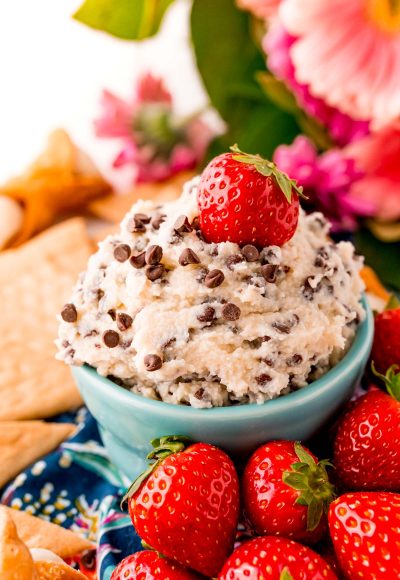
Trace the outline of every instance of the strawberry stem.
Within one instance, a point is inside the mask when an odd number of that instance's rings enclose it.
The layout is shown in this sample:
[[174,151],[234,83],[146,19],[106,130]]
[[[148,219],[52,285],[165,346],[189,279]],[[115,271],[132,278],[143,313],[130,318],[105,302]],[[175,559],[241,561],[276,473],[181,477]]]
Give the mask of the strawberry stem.
[[384,310],[386,311],[390,310],[394,310],[400,307],[400,301],[395,294],[391,294],[387,303]]
[[151,444],[154,448],[146,457],[149,463],[149,467],[141,474],[136,478],[128,489],[121,501],[121,509],[124,509],[125,504],[134,493],[139,489],[142,484],[161,463],[166,458],[172,454],[182,452],[191,441],[188,437],[181,435],[174,435],[170,436],[165,436],[151,440]]
[[384,383],[388,393],[391,397],[400,402],[400,366],[396,364],[392,365],[387,371],[385,375],[378,372],[375,366],[374,361],[372,361],[371,366],[372,371],[374,375],[381,379]]
[[328,460],[323,460],[316,463],[312,456],[303,448],[300,442],[295,442],[294,447],[297,456],[299,460],[291,465],[291,471],[284,471],[282,478],[284,483],[301,493],[295,502],[301,505],[307,506],[307,530],[311,531],[315,530],[320,522],[323,513],[327,513],[329,505],[333,500],[336,494],[334,486],[330,483],[328,474],[326,468],[327,466],[334,467]]
[[271,161],[263,159],[259,154],[250,154],[242,152],[239,148],[237,143],[229,148],[236,155],[233,155],[233,159],[239,162],[251,165],[262,175],[266,177],[270,177],[273,176],[289,204],[291,203],[293,190],[301,197],[307,199],[303,192],[302,186],[297,185],[297,181],[290,178],[287,174],[282,171]]

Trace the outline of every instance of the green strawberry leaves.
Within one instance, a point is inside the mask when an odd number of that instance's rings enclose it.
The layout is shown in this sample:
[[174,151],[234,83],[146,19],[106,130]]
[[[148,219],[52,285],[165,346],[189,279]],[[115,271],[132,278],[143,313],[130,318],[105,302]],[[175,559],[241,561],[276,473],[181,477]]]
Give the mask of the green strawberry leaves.
[[278,580],[293,580],[293,578],[289,571],[287,567],[285,567],[282,571],[280,575],[280,579]]
[[174,435],[170,436],[165,436],[154,439],[150,442],[154,449],[148,454],[146,458],[150,463],[149,467],[141,474],[136,478],[128,489],[121,501],[121,508],[122,510],[126,502],[140,487],[142,484],[161,463],[166,458],[172,454],[182,452],[191,441],[188,437],[181,435]]
[[302,446],[299,442],[295,442],[294,447],[297,456],[300,461],[292,464],[290,471],[285,471],[282,476],[283,482],[301,493],[295,502],[301,505],[308,506],[307,513],[307,530],[312,531],[316,529],[320,521],[323,514],[327,513],[329,505],[336,495],[334,486],[330,483],[326,467],[328,466],[333,467],[331,463],[327,460],[323,460],[317,463],[313,458]]
[[260,155],[248,154],[241,151],[236,143],[229,149],[236,155],[233,155],[233,159],[239,162],[251,165],[262,175],[267,177],[273,176],[288,202],[291,203],[293,190],[301,197],[305,198],[302,187],[297,185],[297,181],[292,179],[285,173],[279,170],[275,163],[271,161],[263,159]]
[[393,398],[398,401],[400,401],[400,366],[396,364],[392,365],[387,371],[385,375],[378,372],[375,367],[374,362],[372,362],[371,367],[373,374],[379,378],[383,381],[386,387],[388,394]]

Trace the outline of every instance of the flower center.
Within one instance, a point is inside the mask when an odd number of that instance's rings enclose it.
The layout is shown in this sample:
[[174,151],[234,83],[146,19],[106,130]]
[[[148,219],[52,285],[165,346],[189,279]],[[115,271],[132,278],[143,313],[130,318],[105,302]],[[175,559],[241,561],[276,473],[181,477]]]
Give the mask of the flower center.
[[392,34],[400,31],[400,0],[368,0],[368,17],[382,30]]

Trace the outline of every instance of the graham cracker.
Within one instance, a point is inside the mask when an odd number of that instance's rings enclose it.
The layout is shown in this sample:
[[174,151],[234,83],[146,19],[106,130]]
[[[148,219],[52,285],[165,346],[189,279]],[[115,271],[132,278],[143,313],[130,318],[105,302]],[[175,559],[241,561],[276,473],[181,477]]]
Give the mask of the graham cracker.
[[76,427],[74,424],[60,423],[47,423],[40,421],[5,421],[0,423],[0,487],[4,486],[5,484],[28,466],[41,457],[49,453],[57,447],[61,442],[72,434]]
[[17,249],[8,250],[0,254],[0,335],[2,339],[2,352],[0,364],[0,420],[36,419],[50,417],[79,406],[82,401],[68,368],[62,363],[55,360],[56,348],[54,343],[57,333],[56,315],[68,299],[79,272],[85,269],[88,258],[92,251],[92,245],[86,231],[84,219],[74,218],[51,228]]

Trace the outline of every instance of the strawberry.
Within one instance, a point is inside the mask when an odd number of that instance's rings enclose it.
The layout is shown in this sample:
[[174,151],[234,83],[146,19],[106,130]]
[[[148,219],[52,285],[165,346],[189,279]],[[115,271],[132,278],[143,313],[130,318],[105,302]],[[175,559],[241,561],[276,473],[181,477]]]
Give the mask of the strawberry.
[[326,514],[328,506],[334,495],[333,485],[329,481],[326,466],[331,464],[325,460],[318,463],[316,458],[298,442],[284,441],[272,441],[257,449],[246,465],[242,480],[242,493],[245,515],[252,529],[259,535],[280,535],[307,543],[319,541],[326,531]]
[[202,443],[191,444],[185,449],[185,438],[171,436],[152,441],[155,448],[148,457],[153,463],[149,469],[135,481],[128,493],[130,516],[138,534],[150,546],[166,556],[207,576],[216,576],[233,547],[239,515],[239,485],[236,471],[230,458],[222,451],[211,445]]
[[200,580],[203,576],[184,568],[175,562],[166,558],[161,557],[158,553],[151,550],[145,550],[129,556],[122,560],[112,574],[111,580]]
[[258,155],[251,155],[241,152],[236,145],[231,148],[232,152],[223,154],[213,159],[204,170],[201,176],[197,194],[201,230],[206,241],[215,243],[230,241],[240,245],[253,244],[261,248],[270,245],[282,245],[292,238],[297,226],[299,211],[299,202],[298,195],[302,195],[302,189],[273,163],[263,159]]
[[243,580],[247,579],[284,580],[335,580],[336,576],[323,558],[309,548],[288,539],[271,536],[266,536],[253,539],[236,549],[226,562],[218,578],[220,580]]
[[377,369],[380,373],[385,373],[388,368],[395,364],[400,365],[400,302],[396,297],[392,296],[389,301],[384,312],[377,314],[375,318],[375,330],[371,358],[374,362]]
[[400,489],[400,373],[396,373],[396,364],[388,370],[387,375],[381,375],[375,371],[385,382],[388,393],[373,387],[365,394],[351,404],[347,412],[340,420],[334,442],[334,461],[337,475],[347,488],[375,490],[383,489],[395,491]]
[[366,580],[400,579],[400,494],[385,492],[356,492],[342,495],[332,503],[329,509],[329,528],[335,551],[341,567],[346,577],[350,580],[362,578]]

